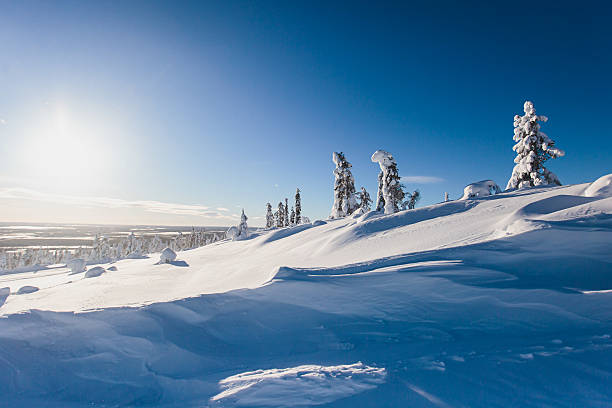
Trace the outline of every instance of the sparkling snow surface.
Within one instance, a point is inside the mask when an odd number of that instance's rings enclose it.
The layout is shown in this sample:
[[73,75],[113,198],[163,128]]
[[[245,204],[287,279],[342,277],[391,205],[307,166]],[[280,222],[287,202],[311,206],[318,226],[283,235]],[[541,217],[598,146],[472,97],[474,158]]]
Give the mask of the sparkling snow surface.
[[[288,406],[379,407],[612,406],[612,198],[604,180],[587,193],[590,184],[529,189],[465,201],[453,201],[388,215],[375,213],[269,231],[242,241],[228,241],[178,253],[180,261],[155,265],[160,255],[119,261],[94,279],[83,279],[85,272],[72,274],[68,268],[54,267],[42,271],[0,275],[0,406],[80,407],[85,406],[156,406],[177,407]],[[28,285],[39,291],[19,291]]]

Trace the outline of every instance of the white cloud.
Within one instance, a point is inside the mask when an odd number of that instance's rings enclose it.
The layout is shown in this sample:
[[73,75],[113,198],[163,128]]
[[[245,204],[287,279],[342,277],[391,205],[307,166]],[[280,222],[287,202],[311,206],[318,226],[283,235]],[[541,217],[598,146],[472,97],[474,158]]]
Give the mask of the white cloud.
[[423,184],[427,184],[443,182],[444,180],[445,179],[433,176],[404,176],[400,178],[404,182],[408,183]]
[[7,123],[5,119],[1,118],[0,119],[0,125],[5,125]]
[[227,208],[221,207],[218,207],[217,210],[220,211],[231,211]]
[[0,199],[30,200],[35,201],[49,202],[80,207],[123,208],[135,208],[150,212],[167,214],[197,216],[222,219],[235,219],[237,216],[232,216],[213,210],[209,210],[209,207],[197,204],[190,204],[170,203],[148,200],[139,200],[133,201],[114,198],[102,197],[92,197],[74,196],[46,193],[24,188],[0,188]]

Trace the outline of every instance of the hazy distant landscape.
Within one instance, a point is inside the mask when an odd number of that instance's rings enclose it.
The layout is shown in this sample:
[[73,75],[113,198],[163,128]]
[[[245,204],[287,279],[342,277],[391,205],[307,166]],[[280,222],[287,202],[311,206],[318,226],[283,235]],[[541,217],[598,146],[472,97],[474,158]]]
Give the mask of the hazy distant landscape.
[[[0,227],[0,248],[6,250],[19,250],[29,248],[42,248],[55,250],[72,249],[80,247],[90,247],[96,234],[103,235],[111,241],[127,236],[131,233],[149,238],[157,235],[168,240],[175,237],[180,233],[190,233],[193,227],[183,226],[108,225],[82,224],[29,223],[17,223],[1,222]],[[194,226],[196,228],[211,232],[225,231],[228,227],[210,226]]]

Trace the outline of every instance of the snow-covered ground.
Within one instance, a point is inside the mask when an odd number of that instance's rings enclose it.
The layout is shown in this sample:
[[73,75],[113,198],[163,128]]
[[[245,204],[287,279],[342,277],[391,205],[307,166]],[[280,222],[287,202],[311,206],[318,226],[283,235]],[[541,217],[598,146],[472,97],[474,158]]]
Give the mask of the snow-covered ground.
[[156,264],[160,255],[103,265],[89,278],[59,266],[36,272],[0,275],[0,406],[70,407],[75,406],[120,406],[217,407],[247,406],[508,407],[603,407],[612,405],[612,207],[609,178],[594,184],[529,189],[470,200],[454,201],[389,215],[374,213],[253,234],[247,240],[223,242],[183,252],[171,263]]

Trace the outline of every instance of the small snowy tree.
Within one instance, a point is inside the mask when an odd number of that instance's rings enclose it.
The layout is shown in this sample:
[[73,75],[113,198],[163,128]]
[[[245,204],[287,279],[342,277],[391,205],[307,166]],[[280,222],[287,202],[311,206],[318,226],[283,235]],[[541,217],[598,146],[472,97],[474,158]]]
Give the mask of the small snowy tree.
[[290,225],[295,225],[295,212],[293,207],[291,207],[290,218]]
[[415,190],[412,194],[409,194],[409,196],[405,203],[405,207],[409,209],[413,209],[417,206],[416,205],[420,199],[421,195],[419,190]]
[[266,228],[269,229],[274,227],[275,225],[274,214],[273,216],[272,208],[270,203],[266,203]]
[[241,219],[240,223],[237,228],[238,228],[237,238],[240,239],[244,239],[248,237],[248,227],[247,222],[248,218],[245,214],[243,208],[242,210]]
[[277,227],[283,227],[284,223],[284,207],[282,203],[283,202],[279,202],[277,212],[275,213],[276,223]]
[[544,167],[544,162],[550,158],[555,158],[565,156],[565,152],[553,146],[556,144],[544,133],[540,131],[540,126],[539,122],[545,122],[549,119],[545,116],[535,114],[535,110],[532,102],[526,101],[524,104],[524,116],[515,115],[514,120],[514,136],[513,138],[516,143],[512,149],[518,154],[514,160],[515,164],[511,177],[508,182],[506,189],[512,189],[552,184],[562,185],[556,175]]
[[361,190],[359,194],[359,207],[362,211],[364,213],[370,211],[372,201],[369,194],[362,185]]
[[284,226],[289,226],[289,211],[288,200],[289,199],[285,198],[284,213]]
[[340,218],[351,214],[358,208],[355,196],[354,178],[350,170],[352,166],[346,159],[342,152],[334,152],[332,157],[333,161],[336,165],[334,172],[335,179],[334,188],[334,203],[331,211],[330,218]]
[[449,194],[450,193],[446,192],[444,194],[444,202],[448,202],[449,200]]
[[301,222],[301,200],[300,189],[298,188],[296,189],[295,200],[295,224],[300,224]]
[[382,208],[383,206],[385,214],[389,214],[394,213],[400,210],[405,194],[402,188],[396,162],[391,154],[383,150],[378,150],[372,155],[371,160],[379,164],[381,171],[379,178],[379,186],[377,206],[377,210],[380,211],[381,201],[383,201]]

